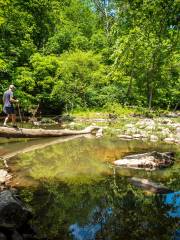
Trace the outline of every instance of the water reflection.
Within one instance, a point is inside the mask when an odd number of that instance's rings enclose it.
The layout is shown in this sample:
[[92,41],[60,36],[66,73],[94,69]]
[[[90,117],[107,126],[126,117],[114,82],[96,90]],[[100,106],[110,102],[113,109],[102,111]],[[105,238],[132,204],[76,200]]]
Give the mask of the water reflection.
[[[177,192],[166,194],[165,198],[164,203],[171,206],[171,208],[169,212],[168,210],[168,215],[172,217],[173,218],[179,218],[180,220],[180,191],[178,192]],[[180,228],[179,228],[177,229],[176,230],[174,236],[174,240],[179,240],[180,238]]]
[[[71,141],[51,144],[47,144],[45,148],[35,149],[29,152],[15,156],[9,162],[10,167],[15,175],[12,184],[20,189],[20,193],[25,202],[31,206],[34,213],[34,217],[31,222],[39,229],[38,236],[45,237],[50,240],[98,240],[143,240],[163,240],[172,239],[175,233],[178,237],[179,221],[179,196],[180,184],[179,177],[180,163],[178,160],[178,150],[176,146],[170,145],[162,145],[133,142],[124,142],[116,138],[86,139],[84,137]],[[169,169],[152,172],[124,169],[111,168],[111,162],[120,158],[127,154],[148,151],[147,150],[176,151],[176,160],[174,165]],[[166,196],[150,194],[131,185],[127,178],[132,176],[147,178],[157,182],[161,182],[169,188],[175,191],[174,195],[166,195]],[[11,146],[13,149],[13,142]]]
[[180,219],[180,191],[178,192],[177,192],[166,194],[165,201],[164,200],[165,204],[171,205],[172,207],[171,211],[168,212],[168,214],[172,217],[179,217]]
[[39,228],[39,236],[45,236],[49,239],[53,240],[57,239],[90,240],[101,239],[108,240],[123,239],[130,240],[135,239],[139,240],[143,239],[150,240],[160,240],[172,239],[176,230],[179,229],[179,217],[174,218],[168,214],[174,209],[174,206],[166,203],[163,195],[150,195],[145,193],[141,190],[134,187],[128,183],[127,178],[116,175],[116,187],[114,184],[114,180],[113,176],[107,176],[97,182],[91,182],[91,184],[69,184],[62,182],[41,182],[38,188],[31,191],[27,189],[21,190],[21,194],[25,201],[29,203],[36,215],[32,222]]
[[[12,183],[15,186],[24,186],[37,184],[42,179],[47,179],[49,180],[58,179],[62,181],[68,181],[75,182],[79,181],[87,182],[100,177],[105,174],[112,174],[112,169],[108,167],[113,161],[121,158],[125,155],[132,153],[142,152],[154,150],[167,151],[173,151],[177,152],[177,146],[165,145],[149,144],[142,142],[136,142],[122,141],[116,138],[88,139],[84,137],[80,137],[80,138],[65,142],[64,140],[58,143],[57,140],[46,142],[41,145],[39,141],[37,145],[25,147],[24,151],[29,151],[22,154],[20,154],[18,149],[18,155],[13,157],[8,163],[14,173],[15,176]],[[137,171],[130,169],[120,169],[119,167],[118,171],[121,176],[140,176],[146,178],[159,178],[164,179],[168,178],[172,175],[172,171],[168,169],[164,171],[151,173],[144,171]],[[172,168],[177,169],[176,165]],[[180,163],[178,163],[179,167]]]
[[74,240],[95,240],[96,238],[96,236],[99,231],[103,231],[103,227],[106,223],[108,219],[108,218],[112,213],[112,209],[110,208],[104,209],[100,209],[97,205],[92,211],[90,215],[89,220],[87,225],[81,226],[77,223],[73,224],[69,227],[70,232],[73,237]]

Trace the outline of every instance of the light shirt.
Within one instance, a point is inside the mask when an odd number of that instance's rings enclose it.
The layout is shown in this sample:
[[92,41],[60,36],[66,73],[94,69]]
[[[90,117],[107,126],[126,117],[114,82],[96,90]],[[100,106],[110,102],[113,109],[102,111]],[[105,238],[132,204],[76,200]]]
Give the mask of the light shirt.
[[10,100],[12,97],[13,99],[13,92],[11,90],[7,90],[6,93],[5,91],[3,97],[4,107],[9,107],[13,106],[13,105]]

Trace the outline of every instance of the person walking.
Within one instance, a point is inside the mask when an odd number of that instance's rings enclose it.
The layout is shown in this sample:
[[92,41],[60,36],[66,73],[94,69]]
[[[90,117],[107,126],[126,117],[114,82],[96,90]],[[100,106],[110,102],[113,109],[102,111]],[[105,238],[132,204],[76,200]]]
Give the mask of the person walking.
[[3,107],[3,112],[8,116],[6,116],[4,121],[3,126],[7,126],[7,123],[10,118],[11,118],[12,122],[12,126],[16,128],[17,128],[16,121],[16,117],[15,110],[13,104],[15,103],[19,103],[19,101],[14,98],[13,95],[13,91],[15,90],[15,86],[14,85],[10,85],[8,90],[4,92],[3,98],[3,102],[4,106]]

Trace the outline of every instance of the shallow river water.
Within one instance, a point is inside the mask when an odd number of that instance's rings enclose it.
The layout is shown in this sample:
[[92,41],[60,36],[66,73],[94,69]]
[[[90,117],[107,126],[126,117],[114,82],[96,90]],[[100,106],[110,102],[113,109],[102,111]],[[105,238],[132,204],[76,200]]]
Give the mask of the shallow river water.
[[[89,136],[78,136],[70,138],[34,140],[22,142],[17,142],[0,144],[0,150],[1,156],[9,154],[12,158],[7,162],[13,174],[13,179],[11,184],[20,190],[21,197],[32,209],[34,216],[32,223],[37,229],[39,237],[44,237],[51,240],[103,240],[145,240],[180,239],[180,151],[177,145],[171,145],[152,143],[148,143],[137,141],[123,141],[115,137],[105,137],[97,139]],[[117,168],[113,166],[112,162],[126,155],[134,153],[141,153],[153,150],[157,150],[162,152],[171,151],[175,152],[175,161],[174,165],[167,169],[152,171],[137,170]],[[133,186],[128,180],[132,177],[142,177],[164,185],[173,191],[172,193],[161,195],[151,193]]]

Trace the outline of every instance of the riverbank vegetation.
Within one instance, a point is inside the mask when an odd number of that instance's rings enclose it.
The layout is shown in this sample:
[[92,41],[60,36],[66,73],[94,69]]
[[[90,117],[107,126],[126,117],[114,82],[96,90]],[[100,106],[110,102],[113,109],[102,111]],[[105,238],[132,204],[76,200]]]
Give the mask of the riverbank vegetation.
[[42,114],[60,114],[64,111],[72,111],[80,109],[109,109],[113,104],[118,110],[118,106],[132,106],[140,108],[171,109],[178,109],[179,90],[178,65],[179,56],[178,51],[178,0],[156,0],[152,1],[132,0],[115,1],[87,0],[82,1],[78,0],[29,0],[25,1],[19,0],[0,0],[0,96],[6,90],[9,84],[14,83],[17,88],[15,95],[19,99],[24,112],[30,112],[36,105]]

